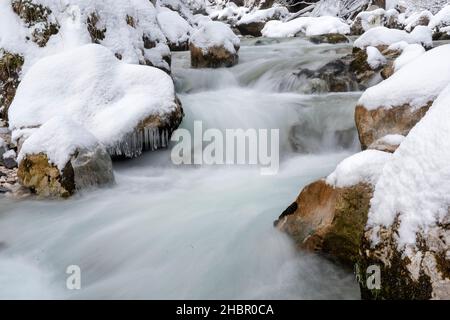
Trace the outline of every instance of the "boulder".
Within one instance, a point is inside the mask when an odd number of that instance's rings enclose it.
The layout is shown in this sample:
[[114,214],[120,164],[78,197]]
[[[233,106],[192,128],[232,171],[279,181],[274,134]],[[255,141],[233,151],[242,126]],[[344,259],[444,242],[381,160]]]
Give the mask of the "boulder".
[[[156,68],[129,64],[119,61],[109,49],[97,44],[90,44],[49,57],[42,58],[30,68],[23,78],[8,112],[10,127],[18,142],[32,130],[42,125],[55,116],[64,116],[74,119],[80,123],[102,143],[113,157],[135,157],[147,150],[154,150],[167,147],[171,135],[181,122],[183,115],[182,107],[176,96],[172,78],[164,72]],[[76,79],[76,82],[67,84],[66,78]],[[43,95],[42,92],[53,92],[51,96]]]
[[436,99],[429,111],[402,142],[391,159],[385,165],[377,182],[371,203],[366,230],[361,246],[360,270],[364,270],[369,266],[378,266],[381,273],[381,285],[377,288],[361,286],[362,297],[369,299],[450,299],[450,183],[450,169],[447,162],[450,157],[450,132],[448,126],[450,94],[450,86],[447,86]]
[[363,105],[358,105],[355,110],[355,121],[362,149],[366,149],[377,140],[389,134],[398,134],[406,136],[409,132],[423,117],[431,106],[432,102],[430,102],[426,105],[419,108],[413,108],[407,104],[399,107],[389,108],[389,109],[381,107],[373,110],[367,110]]
[[40,196],[45,197],[61,197],[66,198],[74,194],[78,190],[96,186],[109,185],[114,183],[111,158],[105,148],[96,140],[94,136],[78,124],[66,118],[55,117],[38,129],[24,142],[18,158],[19,166],[17,174],[20,184]]
[[236,27],[241,35],[248,35],[256,37],[260,37],[262,35],[261,32],[264,27],[266,22],[264,21],[259,21],[257,22],[241,23],[236,25]]
[[197,30],[193,34],[190,40],[191,66],[195,68],[208,68],[231,67],[238,63],[238,51],[240,47],[240,40],[227,25],[216,21],[212,21],[204,24]]
[[359,252],[367,220],[371,200],[374,188],[385,165],[392,158],[392,154],[374,150],[368,150],[356,154],[344,160],[337,166],[336,170],[325,179],[318,180],[304,188],[294,203],[286,210],[281,215],[275,224],[278,229],[285,232],[293,238],[298,248],[318,253],[338,262],[344,266],[352,268],[359,258]]
[[319,180],[304,188],[297,199],[279,218],[275,223],[276,227],[293,238],[298,248],[324,255],[340,263],[349,268],[353,267],[359,256],[359,249],[364,231],[364,227],[366,223],[369,204],[372,194],[372,188],[369,184],[361,183],[350,187],[336,188],[331,185],[327,184],[325,180]]

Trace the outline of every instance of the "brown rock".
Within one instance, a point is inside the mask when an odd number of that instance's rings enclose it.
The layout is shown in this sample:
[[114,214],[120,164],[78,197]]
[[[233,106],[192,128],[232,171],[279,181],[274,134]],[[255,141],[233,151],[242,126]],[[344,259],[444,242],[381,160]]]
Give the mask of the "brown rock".
[[413,109],[410,105],[405,105],[398,107],[393,107],[388,109],[381,107],[374,110],[367,110],[364,106],[358,105],[355,110],[355,121],[359,136],[360,143],[363,150],[367,149],[369,146],[377,140],[389,134],[400,134],[406,136],[409,132],[423,117],[431,106],[432,102],[430,101],[427,105],[420,108]]
[[275,223],[276,227],[293,238],[298,248],[322,254],[352,269],[359,256],[359,251],[369,208],[369,202],[372,196],[372,187],[363,183],[347,188],[335,188],[329,185],[323,180],[319,180],[304,188],[297,199],[280,217]]
[[207,49],[206,52],[201,48],[197,47],[191,43],[190,46],[191,59],[191,63],[192,67],[197,68],[209,68],[232,67],[238,63],[238,56],[237,52],[240,47],[236,48],[236,53],[229,52],[228,50],[223,47],[219,47],[215,46]]
[[50,163],[47,156],[43,153],[26,155],[20,162],[17,174],[19,183],[33,192],[42,197],[59,197],[66,198],[72,195],[78,190],[94,186],[108,185],[114,183],[114,178],[111,159],[106,151],[103,147],[98,146],[91,150],[79,150],[74,154],[61,171],[54,165]]

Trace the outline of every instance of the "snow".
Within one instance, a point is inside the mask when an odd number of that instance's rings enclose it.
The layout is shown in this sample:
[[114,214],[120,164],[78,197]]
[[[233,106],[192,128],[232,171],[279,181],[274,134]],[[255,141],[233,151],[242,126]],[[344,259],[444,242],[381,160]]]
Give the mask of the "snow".
[[450,45],[443,45],[427,52],[405,65],[397,72],[387,79],[379,84],[366,90],[360,99],[358,104],[363,105],[366,109],[371,110],[381,107],[388,108],[409,104],[413,108],[423,107],[428,103],[435,100],[440,93],[450,82]]
[[366,31],[370,29],[375,27],[382,26],[383,24],[383,18],[385,17],[386,13],[385,9],[380,8],[372,11],[364,11],[358,14],[355,20],[361,20],[361,24],[364,31]]
[[407,64],[416,59],[422,55],[426,52],[424,48],[421,45],[417,44],[412,44],[405,47],[404,48],[402,54],[395,60],[394,65],[394,70],[397,71],[399,70]]
[[377,48],[369,46],[366,50],[368,56],[367,61],[370,67],[374,70],[375,70],[386,64],[387,62],[386,58],[383,56]]
[[91,149],[99,144],[97,139],[87,130],[83,126],[67,117],[61,116],[57,116],[52,118],[44,124],[29,137],[24,143],[18,157],[19,162],[27,155],[37,154],[42,153],[46,154],[50,163],[55,165],[61,172],[77,150],[84,149]]
[[[99,43],[109,48],[115,53],[120,54],[126,63],[143,64],[147,61],[156,66],[170,71],[170,67],[163,58],[171,53],[166,43],[166,39],[159,27],[156,18],[156,10],[149,0],[129,0],[125,1],[109,0],[61,0],[57,1],[51,0],[33,0],[33,3],[42,4],[52,10],[51,19],[58,22],[60,26],[58,34],[52,36],[45,47],[41,48],[31,41],[25,40],[31,37],[32,29],[28,28],[18,16],[13,12],[9,1],[0,1],[0,47],[12,52],[22,54],[25,58],[24,73],[34,63],[42,57],[58,53],[82,45],[92,42],[87,27],[87,19],[93,12],[99,17],[97,29],[106,29],[105,38]],[[151,48],[145,48],[143,39],[144,35],[156,45]],[[127,24],[127,15],[133,18],[135,25],[131,26]]]
[[240,24],[248,24],[258,22],[263,22],[274,19],[281,19],[286,17],[290,14],[289,13],[288,9],[284,7],[272,7],[272,8],[260,10],[253,11],[244,15],[238,22],[238,26]]
[[425,11],[413,13],[412,15],[405,19],[404,23],[406,26],[405,25],[405,30],[409,32],[415,28],[419,23],[421,19],[427,19],[430,21],[434,18],[433,14],[429,11],[427,10],[423,10]]
[[198,29],[194,31],[191,37],[190,42],[195,46],[202,49],[206,53],[209,48],[216,47],[223,47],[231,53],[236,53],[240,45],[240,40],[227,25],[221,22],[211,21],[200,25]]
[[388,145],[395,146],[399,145],[404,141],[405,137],[405,136],[398,134],[389,134],[377,140],[378,142],[387,144]]
[[176,12],[166,8],[159,8],[157,15],[157,20],[160,27],[166,37],[170,43],[177,44],[179,45],[188,42],[190,34],[192,29],[188,22],[184,19]]
[[342,161],[337,167],[335,171],[326,178],[327,184],[339,188],[351,187],[359,183],[368,183],[374,185],[376,184],[384,166],[391,159],[392,154],[376,150],[366,150],[349,157]]
[[237,21],[247,13],[248,13],[250,9],[246,7],[238,7],[235,3],[231,2],[228,2],[225,7],[218,9],[210,9],[208,13],[210,18],[216,20],[227,21],[233,23],[237,22]]
[[11,150],[6,151],[3,155],[3,159],[11,159],[9,158],[15,159],[16,157],[16,153],[15,151],[11,149]]
[[443,7],[431,20],[428,26],[433,29],[438,27],[439,28],[447,26],[450,26],[450,5],[446,5],[448,6]]
[[378,27],[370,29],[366,32],[354,42],[354,46],[360,48],[364,48],[368,46],[373,46],[390,45],[399,42],[404,41],[410,44],[416,43],[428,47],[432,47],[432,32],[430,28],[423,26],[417,26],[410,34],[405,31],[394,29],[389,29],[385,27]]
[[268,21],[262,31],[262,35],[266,37],[278,38],[283,37],[293,37],[300,33],[304,33],[307,36],[311,36],[334,33],[346,34],[350,33],[350,26],[338,18],[327,16],[322,17],[300,17],[287,22],[283,22],[276,20]]
[[171,77],[164,72],[156,68],[138,65],[126,64],[118,60],[110,50],[100,45],[90,44],[60,54],[44,58],[34,64],[24,77],[17,90],[15,98],[9,109],[9,124],[15,139],[20,138],[21,134],[30,134],[22,128],[38,127],[53,117],[59,115],[68,117],[84,126],[102,143],[108,147],[113,146],[123,139],[125,135],[133,131],[139,122],[152,115],[173,111],[176,107],[175,100],[174,87]]
[[[398,233],[398,244],[400,246],[416,243],[416,233],[420,231],[427,232],[427,228],[435,225],[448,215],[448,210],[450,203],[450,167],[448,159],[450,158],[450,128],[447,123],[450,116],[450,85],[443,91],[425,116],[411,131],[384,168],[381,177],[376,185],[369,215],[368,226],[376,228],[380,226],[390,227],[394,222],[397,216],[400,223]],[[372,240],[376,243],[378,239],[376,235]]]

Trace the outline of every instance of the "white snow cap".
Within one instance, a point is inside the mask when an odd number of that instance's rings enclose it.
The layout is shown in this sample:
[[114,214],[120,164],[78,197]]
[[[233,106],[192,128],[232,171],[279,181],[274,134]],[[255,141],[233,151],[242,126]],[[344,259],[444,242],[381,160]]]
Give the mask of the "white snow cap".
[[110,50],[100,45],[90,44],[56,55],[44,58],[35,63],[20,83],[14,100],[9,109],[9,118],[10,130],[19,131],[23,128],[40,126],[56,115],[64,115],[85,126],[87,130],[91,131],[98,140],[106,146],[113,146],[127,134],[133,131],[139,122],[150,116],[172,111],[176,109],[174,86],[171,77],[161,70],[151,67],[124,63],[118,60]]
[[15,159],[16,157],[16,153],[15,151],[11,149],[11,150],[6,151],[3,155],[3,159],[12,159],[10,158]]
[[386,64],[387,62],[386,58],[383,56],[377,48],[369,46],[366,50],[367,54],[367,61],[370,67],[375,70]]
[[160,27],[166,37],[171,43],[176,44],[180,44],[185,43],[189,40],[189,36],[192,30],[192,29],[188,22],[184,19],[176,12],[166,8],[162,7],[158,9],[157,20]]
[[194,31],[191,37],[190,42],[195,46],[202,49],[206,52],[209,48],[216,47],[224,47],[228,51],[232,53],[236,53],[240,45],[240,41],[239,39],[230,28],[230,27],[225,24],[221,22],[213,21],[202,23],[196,31]]
[[389,29],[385,27],[378,27],[370,29],[361,36],[354,42],[354,46],[360,48],[364,48],[368,46],[375,46],[386,45],[388,46],[398,42],[404,41],[410,44],[416,43],[428,47],[432,47],[432,32],[430,28],[423,26],[417,26],[410,34],[405,31],[394,29]]
[[389,78],[377,85],[366,90],[357,104],[363,105],[366,109],[371,110],[381,107],[388,108],[400,106],[408,104],[413,108],[423,107],[428,103],[435,100],[440,93],[450,82],[450,45],[443,45],[427,52],[405,65],[397,72],[396,72]]
[[57,116],[52,118],[32,134],[24,143],[20,151],[18,158],[19,163],[26,155],[45,153],[50,163],[54,164],[61,172],[72,156],[77,150],[84,149],[91,149],[99,144],[96,138],[87,130],[81,125],[66,117],[61,116]]
[[[372,227],[383,226],[390,227],[398,215],[400,224],[398,242],[399,246],[416,243],[416,233],[422,229],[425,233],[427,228],[440,222],[448,213],[450,202],[450,166],[449,162],[450,156],[450,127],[447,122],[450,117],[450,85],[440,95],[423,119],[414,127],[386,165],[376,186],[369,213],[368,226]],[[377,242],[376,235],[372,240]]]
[[287,22],[283,22],[276,20],[268,21],[262,31],[262,36],[275,38],[284,37],[293,37],[301,32],[308,36],[320,35],[333,33],[346,34],[350,34],[350,26],[337,17],[323,16],[321,17],[300,17]]
[[356,154],[344,160],[339,164],[334,172],[327,177],[326,181],[329,185],[340,188],[350,187],[362,182],[368,183],[375,185],[382,172],[384,166],[390,158],[391,160],[392,154],[376,150],[367,150]]
[[247,24],[257,22],[263,22],[276,17],[277,18],[283,18],[289,15],[289,11],[287,8],[283,7],[274,7],[266,9],[253,11],[244,15],[238,22],[238,26],[240,24]]
[[407,64],[416,59],[422,55],[426,52],[424,48],[421,45],[417,44],[410,44],[412,45],[407,45],[403,50],[402,54],[395,60],[394,65],[394,70],[397,71],[399,70]]

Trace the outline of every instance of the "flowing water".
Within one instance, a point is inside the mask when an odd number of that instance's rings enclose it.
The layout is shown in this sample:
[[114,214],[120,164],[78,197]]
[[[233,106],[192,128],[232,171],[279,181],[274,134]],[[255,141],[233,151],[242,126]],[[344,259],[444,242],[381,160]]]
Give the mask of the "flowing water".
[[[173,54],[173,71],[178,93],[186,114],[182,127],[192,130],[194,120],[202,120],[204,128],[249,128],[280,129],[280,169],[277,175],[263,176],[256,166],[176,166],[171,163],[169,150],[153,152],[131,161],[115,163],[116,185],[109,189],[86,191],[67,201],[15,200],[0,197],[0,298],[187,298],[191,299],[236,298],[264,299],[359,298],[359,292],[353,276],[319,257],[296,251],[290,239],[273,228],[273,221],[296,197],[304,185],[331,172],[339,161],[357,150],[352,112],[360,93],[310,95],[307,83],[298,80],[292,72],[305,67],[315,69],[350,50],[346,45],[312,45],[301,39],[280,40],[254,39],[243,41],[239,65],[230,69],[210,70],[190,70],[188,53]],[[66,267],[77,264],[81,269],[81,290],[67,290],[66,285]]]

